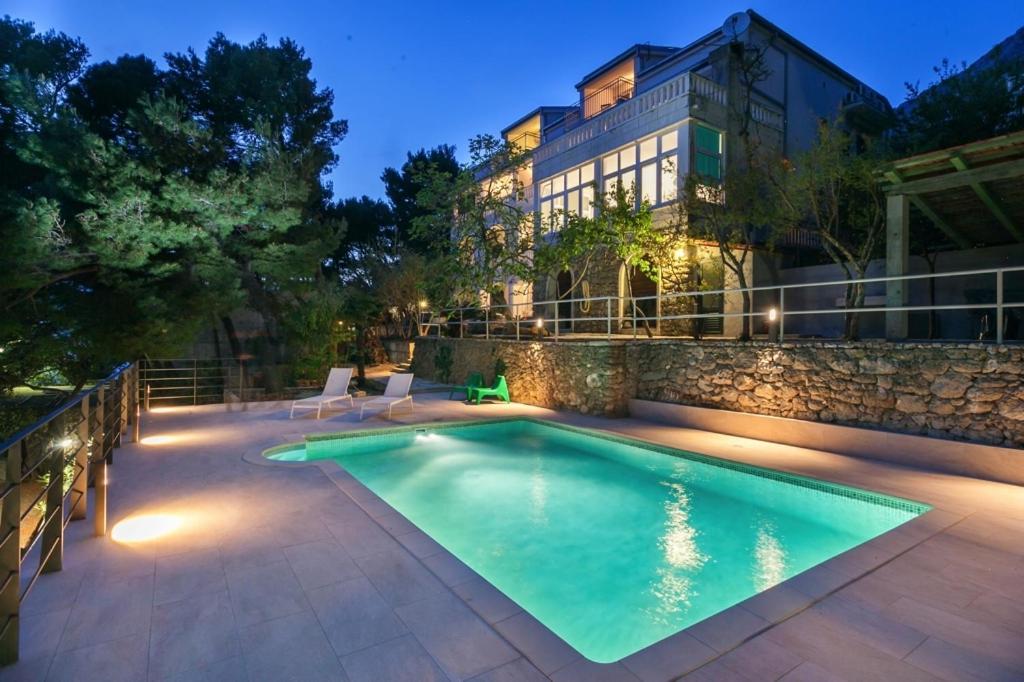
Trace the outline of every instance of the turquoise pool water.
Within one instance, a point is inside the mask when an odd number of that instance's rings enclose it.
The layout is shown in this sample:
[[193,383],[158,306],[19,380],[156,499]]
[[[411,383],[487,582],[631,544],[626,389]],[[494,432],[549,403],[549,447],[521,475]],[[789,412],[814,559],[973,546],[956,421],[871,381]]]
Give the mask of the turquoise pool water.
[[302,449],[267,455],[281,459],[333,459],[436,540],[591,660],[608,663],[622,658],[911,519],[929,507],[904,500],[616,438],[525,420],[400,431],[375,435],[311,441]]

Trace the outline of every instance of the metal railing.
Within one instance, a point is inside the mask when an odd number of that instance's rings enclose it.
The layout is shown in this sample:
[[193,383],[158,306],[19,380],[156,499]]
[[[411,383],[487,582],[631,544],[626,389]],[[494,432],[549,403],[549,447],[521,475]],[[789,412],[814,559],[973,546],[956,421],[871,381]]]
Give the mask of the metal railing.
[[[990,340],[1003,344],[1010,312],[1024,309],[1024,266],[1010,267],[773,285],[725,289],[685,291],[638,297],[612,296],[576,297],[497,305],[447,308],[430,313],[420,324],[421,335],[475,336],[513,338],[550,337],[557,341],[567,336],[602,335],[609,338],[627,335],[638,338],[641,329],[650,329],[659,336],[699,336],[705,320],[749,317],[752,330],[754,321],[767,322],[765,333],[769,339],[781,342],[786,336],[787,325],[815,317],[880,314],[885,316],[886,337],[906,339],[907,315],[921,313],[976,312],[981,333],[960,337],[954,340]],[[991,300],[972,302],[884,305],[873,304],[881,295],[865,296],[866,305],[848,308],[838,303],[829,307],[802,307],[798,294],[817,289],[838,288],[859,287],[866,289],[871,285],[899,286],[892,296],[901,302],[907,299],[906,284],[976,277],[991,278]],[[1007,298],[1007,278],[1017,275],[1021,283],[1013,301]],[[709,304],[707,313],[698,302],[710,296],[733,302],[724,306]],[[668,323],[694,321],[689,330],[673,330]],[[749,310],[743,310],[740,301],[745,293],[755,302]],[[698,312],[664,312],[672,308],[694,310]],[[828,338],[819,331],[805,336]],[[643,311],[653,306],[654,314]]]
[[159,358],[139,360],[139,399],[147,411],[151,404],[162,405],[196,405],[249,400],[263,391],[252,386],[252,382],[243,360],[202,359],[194,358]]
[[[138,365],[127,363],[89,389],[80,393],[46,416],[0,443],[0,451],[3,455],[0,524],[0,567],[3,577],[0,587],[0,665],[12,664],[19,656],[19,607],[42,574],[62,570],[64,531],[70,521],[86,518],[88,488],[93,488],[94,533],[100,537],[107,532],[107,466],[113,463],[113,450],[119,445],[130,424],[134,426],[134,440],[138,441],[139,423],[137,396]],[[38,555],[38,564],[28,573],[24,572],[25,565],[33,554]]]
[[623,77],[619,77],[589,95],[583,99],[583,117],[587,119],[633,97],[635,86],[633,80]]

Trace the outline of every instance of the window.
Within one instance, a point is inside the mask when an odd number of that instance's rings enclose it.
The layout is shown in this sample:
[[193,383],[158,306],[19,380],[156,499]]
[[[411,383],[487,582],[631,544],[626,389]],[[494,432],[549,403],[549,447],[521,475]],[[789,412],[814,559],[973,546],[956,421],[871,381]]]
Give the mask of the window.
[[540,191],[542,197],[547,197],[551,195],[552,185],[551,181],[546,181],[541,184]]
[[594,181],[594,170],[595,166],[593,163],[589,163],[581,168],[581,183],[584,184],[590,183]]
[[552,205],[552,223],[551,227],[552,231],[558,230],[562,227],[564,220],[564,216],[562,213],[564,210],[564,195],[557,195],[553,198]]
[[675,200],[677,195],[677,174],[675,164],[671,157],[665,157],[660,160],[661,182],[660,202],[663,203]]
[[565,188],[565,177],[562,175],[557,175],[552,180],[552,193],[557,194],[563,192]]
[[581,199],[582,203],[580,215],[587,218],[592,218],[594,215],[594,210],[593,203],[595,200],[595,191],[593,185],[585,185],[581,191]]
[[579,215],[580,211],[579,206],[580,193],[579,190],[571,190],[567,196],[567,200],[566,211]]
[[625,169],[636,164],[636,149],[633,145],[624,149],[620,153],[620,167]]
[[646,201],[652,204],[656,203],[657,199],[657,164],[652,162],[642,166],[641,170],[640,191],[642,200]]
[[617,172],[619,168],[618,161],[618,153],[614,153],[604,157],[602,165],[602,170],[605,175]]
[[574,169],[566,174],[566,187],[570,189],[576,187],[580,184],[580,169]]
[[678,131],[672,131],[661,136],[661,151],[663,154],[676,149],[678,145]]
[[551,230],[551,224],[552,202],[549,200],[541,203],[541,227],[543,233]]
[[639,153],[641,162],[649,160],[657,156],[657,137],[645,140],[640,143],[640,148]]
[[694,168],[697,175],[706,179],[721,180],[722,172],[721,133],[701,125],[697,125],[695,129],[695,145]]

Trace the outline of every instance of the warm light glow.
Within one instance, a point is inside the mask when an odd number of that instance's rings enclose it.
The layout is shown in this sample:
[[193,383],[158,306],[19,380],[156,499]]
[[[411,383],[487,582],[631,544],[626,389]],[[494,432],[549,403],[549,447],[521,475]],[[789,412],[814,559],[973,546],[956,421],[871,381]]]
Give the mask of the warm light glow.
[[769,321],[773,322],[777,321],[778,313],[776,308],[772,307],[769,311],[768,316]]
[[116,524],[111,531],[111,536],[114,541],[122,543],[128,543],[145,542],[163,537],[177,530],[181,525],[181,519],[177,516],[166,514],[153,514],[133,517],[124,520]]
[[72,446],[73,440],[69,437],[65,437],[58,442],[57,445],[60,449],[64,449],[64,450],[68,449]]
[[421,300],[419,303],[419,307],[422,309],[426,309],[428,306],[428,302],[425,300]]
[[686,250],[680,246],[673,251],[673,257],[677,260],[683,260],[686,255]]
[[183,408],[166,406],[164,407],[153,407],[148,410],[151,413],[172,413],[180,410]]
[[542,318],[538,318],[536,321],[535,325],[538,329],[543,327],[543,322]]
[[172,435],[156,435],[142,438],[140,442],[143,445],[151,446],[158,445],[163,445],[175,442],[181,439]]

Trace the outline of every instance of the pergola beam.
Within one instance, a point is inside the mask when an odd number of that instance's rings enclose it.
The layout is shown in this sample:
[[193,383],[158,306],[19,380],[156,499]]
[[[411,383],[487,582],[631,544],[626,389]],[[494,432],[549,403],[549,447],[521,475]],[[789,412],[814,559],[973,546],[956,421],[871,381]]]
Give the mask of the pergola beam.
[[[958,230],[950,225],[928,205],[924,199],[916,195],[908,195],[909,202],[932,222],[958,246],[963,249],[970,248],[971,242]],[[895,171],[890,170],[885,173],[886,178],[896,186],[901,186],[904,182],[901,176]],[[902,194],[902,192],[892,192],[892,194]]]
[[[1001,225],[1019,242],[1024,242],[1024,233],[1017,227],[999,202],[985,186],[979,181],[974,181],[969,183],[975,193]],[[968,172],[970,169],[966,161],[960,155],[953,155],[950,160],[955,169],[960,173]]]
[[1024,159],[1015,159],[966,170],[914,180],[909,180],[887,187],[887,192],[908,195],[912,195],[945,190],[981,183],[995,181],[1024,176]]

